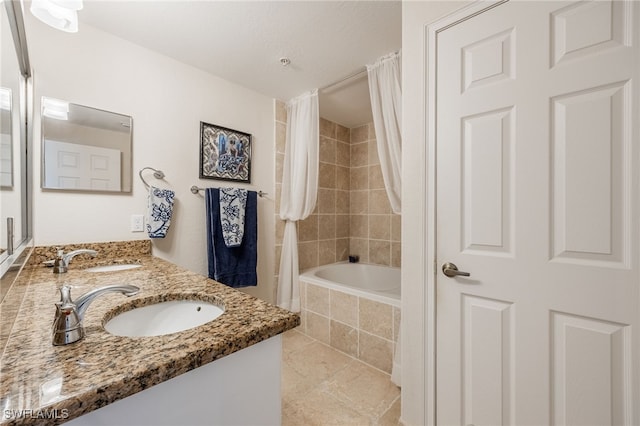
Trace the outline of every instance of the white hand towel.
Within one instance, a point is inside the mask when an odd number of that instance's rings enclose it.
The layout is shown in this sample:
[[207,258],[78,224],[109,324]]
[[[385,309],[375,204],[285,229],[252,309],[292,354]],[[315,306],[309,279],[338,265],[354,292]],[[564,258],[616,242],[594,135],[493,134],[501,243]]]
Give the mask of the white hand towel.
[[233,188],[220,188],[220,217],[224,242],[227,247],[239,247],[242,243],[244,233],[245,215],[245,211],[248,191],[243,189]]
[[150,187],[148,202],[148,211],[147,230],[150,238],[164,238],[169,228],[172,215],[172,211],[174,202],[175,192],[171,190],[152,187]]

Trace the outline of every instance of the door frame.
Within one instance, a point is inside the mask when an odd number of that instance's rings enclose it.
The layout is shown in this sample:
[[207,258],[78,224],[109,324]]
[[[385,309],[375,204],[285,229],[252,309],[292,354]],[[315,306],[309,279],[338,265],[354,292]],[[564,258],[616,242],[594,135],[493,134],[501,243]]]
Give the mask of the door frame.
[[424,107],[426,111],[426,125],[422,127],[426,148],[420,155],[426,156],[421,163],[427,165],[426,172],[420,175],[421,187],[425,189],[421,194],[421,223],[426,224],[423,245],[420,249],[426,255],[422,257],[419,274],[420,282],[426,283],[424,299],[420,300],[421,305],[422,320],[417,324],[423,339],[425,359],[419,370],[412,373],[424,376],[424,386],[423,393],[425,424],[436,425],[436,368],[437,364],[436,331],[436,286],[439,261],[437,257],[437,219],[436,215],[437,185],[436,138],[437,72],[437,39],[438,33],[496,7],[511,0],[478,0],[432,23],[425,26],[425,45],[426,51]]

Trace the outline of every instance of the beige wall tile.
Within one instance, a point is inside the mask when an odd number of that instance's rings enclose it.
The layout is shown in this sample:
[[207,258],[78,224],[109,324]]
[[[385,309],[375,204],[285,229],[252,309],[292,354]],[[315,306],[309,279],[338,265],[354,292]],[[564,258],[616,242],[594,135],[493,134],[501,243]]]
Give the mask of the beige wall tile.
[[336,139],[339,141],[343,142],[350,143],[350,129],[338,124],[336,126]]
[[335,348],[353,357],[357,357],[358,351],[358,331],[354,328],[336,321],[330,321],[330,345]]
[[401,221],[402,215],[392,214],[391,217],[391,240],[394,241],[401,241]]
[[[281,244],[277,244],[275,248],[275,267],[276,275],[279,271],[279,269],[281,260],[282,246]],[[277,284],[276,286],[276,291],[277,289]]]
[[329,289],[314,284],[308,283],[306,289],[306,293],[307,299],[306,306],[308,310],[321,315],[328,317],[330,316],[330,306]]
[[336,167],[334,164],[330,164],[321,162],[319,165],[319,178],[318,182],[319,184],[319,188],[325,188],[336,189]]
[[375,264],[389,266],[391,265],[391,244],[389,241],[373,240],[369,240],[369,262]]
[[325,136],[334,139],[336,139],[336,123],[330,121],[323,118],[320,118],[319,128],[321,136]]
[[356,296],[339,291],[331,290],[330,293],[330,317],[333,319],[353,327],[358,327],[358,297]]
[[350,233],[352,237],[361,238],[368,238],[368,216],[364,215],[351,215],[350,226]]
[[347,238],[340,238],[336,240],[336,261],[344,261],[348,259],[349,251],[349,239]]
[[313,214],[303,220],[298,222],[298,241],[302,242],[309,241],[318,240],[318,215]]
[[318,260],[319,265],[324,265],[331,264],[336,262],[336,242],[335,238],[330,240],[323,240],[318,242],[319,250],[319,262]]
[[352,167],[350,175],[350,190],[368,190],[368,166],[363,167]]
[[369,239],[390,240],[390,236],[391,232],[390,227],[390,215],[369,215]]
[[373,122],[371,122],[367,124],[368,134],[368,138],[369,140],[376,139],[375,127]]
[[287,115],[286,106],[285,102],[278,100],[276,102],[276,113],[275,120],[284,123],[288,122],[287,121]]
[[392,242],[391,245],[391,266],[396,267],[401,267],[401,243],[397,242]]
[[335,214],[336,210],[336,190],[332,189],[326,189],[320,188],[318,191],[318,199],[317,206],[319,214]]
[[336,147],[336,164],[342,166],[346,167],[350,167],[350,145],[347,143],[337,142]]
[[350,210],[350,191],[337,190],[335,193],[336,198],[335,203],[335,212],[339,214],[349,214]]
[[277,213],[275,216],[275,228],[276,242],[277,244],[281,244],[283,239],[284,234],[284,230],[286,221],[280,219],[279,215]]
[[286,124],[277,122],[276,125],[276,152],[285,154],[286,140]]
[[318,241],[312,241],[310,242],[299,242],[298,246],[299,264],[299,268],[301,272],[307,269],[318,266]]
[[385,188],[384,184],[384,180],[382,174],[381,167],[378,163],[378,165],[373,165],[369,166],[369,189],[383,189]]
[[306,292],[308,284],[306,282],[300,281],[299,282],[299,287],[300,301],[302,309],[306,310],[306,299],[307,301]]
[[306,311],[306,334],[326,344],[330,345],[330,322],[329,318],[314,313],[310,311]]
[[284,166],[284,154],[280,153],[276,153],[276,171],[275,169],[276,176],[276,182],[281,184],[282,182]]
[[319,161],[331,164],[336,164],[336,141],[324,136],[320,136],[319,155]]
[[355,238],[351,237],[349,241],[349,255],[358,255],[360,259],[360,262],[365,263],[369,263],[369,240],[361,238]]
[[374,366],[379,369],[388,373],[391,373],[392,362],[393,358],[393,345],[391,341],[370,334],[360,330],[359,337],[359,354],[358,358],[367,363]]
[[362,142],[368,140],[368,134],[369,130],[367,125],[362,126],[350,129],[350,144]]
[[380,190],[371,190],[369,196],[369,212],[372,214],[391,214],[391,209],[386,192],[386,191],[382,189]]
[[348,167],[336,166],[336,188],[342,190],[350,190],[350,170]]
[[335,216],[335,234],[336,238],[348,238],[350,235],[350,216],[343,214],[339,214]]
[[361,297],[359,300],[359,328],[371,334],[390,340],[393,338],[393,308],[391,305],[374,301]]
[[368,142],[363,142],[361,143],[351,144],[350,157],[350,166],[353,167],[368,166]]
[[368,140],[369,148],[369,158],[369,165],[375,165],[380,164],[378,152],[377,142],[375,138]]
[[351,190],[350,193],[350,213],[353,215],[361,215],[369,213],[369,191],[363,190]]
[[330,214],[320,214],[318,218],[318,240],[336,239],[336,215]]

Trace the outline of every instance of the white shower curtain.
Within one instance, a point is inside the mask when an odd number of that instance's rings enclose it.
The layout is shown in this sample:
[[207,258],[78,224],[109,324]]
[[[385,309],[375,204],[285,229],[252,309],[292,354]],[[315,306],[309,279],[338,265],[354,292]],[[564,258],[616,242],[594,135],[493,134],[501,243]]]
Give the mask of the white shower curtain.
[[296,312],[300,312],[300,301],[298,279],[299,273],[296,222],[304,219],[310,215],[314,209],[317,197],[319,153],[319,118],[317,89],[290,100],[286,106],[288,119],[287,123],[286,142],[281,197],[280,218],[286,221],[280,263],[277,296],[277,306]]
[[[381,58],[372,65],[367,65],[370,96],[379,158],[386,191],[393,213],[401,214],[401,104],[402,96],[401,87],[400,52],[395,52]],[[401,336],[399,335],[397,341],[393,361],[391,379],[396,385],[401,386]]]
[[367,66],[370,96],[379,158],[385,187],[393,212],[397,214],[401,214],[401,93],[400,53],[396,52],[382,57],[375,63]]

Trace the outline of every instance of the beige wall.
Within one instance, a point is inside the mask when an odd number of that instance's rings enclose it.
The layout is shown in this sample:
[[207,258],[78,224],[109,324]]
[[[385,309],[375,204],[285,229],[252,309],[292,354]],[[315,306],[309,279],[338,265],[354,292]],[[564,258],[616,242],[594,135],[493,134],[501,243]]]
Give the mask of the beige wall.
[[[401,216],[393,214],[385,191],[378,157],[373,122],[351,129],[321,118],[320,129],[318,198],[315,209],[308,218],[298,223],[298,233],[299,267],[301,271],[318,266],[346,260],[350,254],[358,255],[361,262],[400,267],[401,260]],[[276,232],[276,274],[274,279],[277,287],[277,280],[284,226],[278,215],[286,137],[286,111],[284,102],[276,101],[275,123],[276,129],[276,171],[277,203],[275,212]]]

